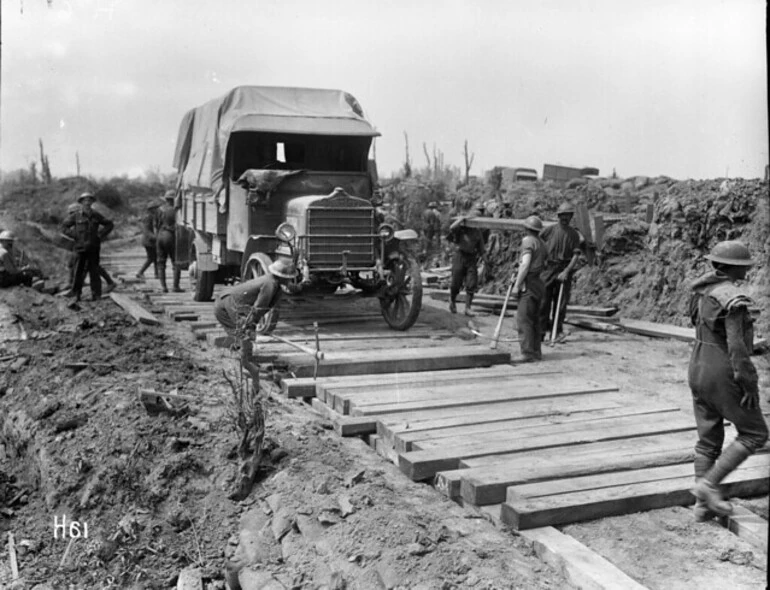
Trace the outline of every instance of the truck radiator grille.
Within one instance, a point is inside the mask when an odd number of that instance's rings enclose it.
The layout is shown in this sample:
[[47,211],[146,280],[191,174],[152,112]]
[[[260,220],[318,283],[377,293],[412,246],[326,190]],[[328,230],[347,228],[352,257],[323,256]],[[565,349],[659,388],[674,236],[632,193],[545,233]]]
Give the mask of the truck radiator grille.
[[307,223],[307,243],[308,263],[311,267],[339,268],[343,262],[343,251],[347,251],[347,266],[352,267],[371,267],[375,261],[375,243],[374,212],[371,208],[346,209],[312,207],[308,210]]

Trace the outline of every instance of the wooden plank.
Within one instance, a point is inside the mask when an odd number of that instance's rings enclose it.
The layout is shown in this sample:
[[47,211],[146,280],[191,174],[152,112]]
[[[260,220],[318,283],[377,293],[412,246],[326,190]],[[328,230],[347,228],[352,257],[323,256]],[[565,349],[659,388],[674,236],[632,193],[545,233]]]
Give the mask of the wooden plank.
[[[574,305],[568,305],[567,312],[571,313],[595,316],[600,317],[608,317],[617,313],[618,308],[614,306],[596,306]],[[499,311],[502,307],[504,296],[500,295],[477,293],[474,297],[474,304],[485,305],[493,308]],[[449,301],[449,291],[438,289],[427,289],[424,293],[435,299],[441,301]],[[457,298],[457,302],[461,303],[465,302],[466,294],[460,293]],[[514,301],[509,301],[508,308],[515,309],[516,305]]]
[[530,409],[525,408],[520,416],[481,423],[403,433],[394,436],[390,439],[378,432],[384,440],[392,440],[395,450],[399,452],[408,452],[417,448],[429,448],[425,443],[429,441],[429,446],[440,444],[442,440],[450,444],[457,439],[496,432],[505,432],[515,429],[521,433],[534,432],[533,428],[541,432],[549,427],[579,423],[590,423],[611,418],[635,416],[639,419],[645,419],[647,414],[659,414],[680,411],[678,407],[665,406],[609,407],[601,407],[607,402],[599,402],[599,407],[588,408],[572,413],[559,414],[546,410],[541,415],[524,413]]
[[514,432],[509,438],[496,436],[489,440],[484,437],[456,445],[409,452],[400,455],[399,468],[410,478],[417,481],[433,477],[439,471],[457,469],[461,459],[517,452],[521,453],[539,449],[560,447],[669,432],[694,430],[692,418],[683,414],[681,416],[655,421],[635,422],[612,428],[594,429],[554,434],[549,436],[524,438],[516,437]]
[[[521,461],[516,469],[505,469],[486,467],[458,470],[457,473],[463,474],[457,493],[468,503],[476,505],[496,504],[505,501],[507,487],[532,482],[542,482],[555,479],[626,470],[686,463],[692,471],[691,465],[694,455],[692,441],[688,440],[678,447],[665,447],[660,449],[639,451],[633,448],[609,449],[599,457],[595,452],[587,456],[579,452],[574,456],[568,452],[554,460],[545,456],[534,461],[531,457],[528,465]],[[693,437],[688,432],[688,439]]]
[[[618,325],[628,332],[653,337],[670,338],[686,342],[694,342],[695,338],[695,330],[691,327],[688,328],[667,324],[637,320],[625,319],[623,318],[618,320]],[[754,341],[754,350],[760,350],[767,345],[767,339],[756,337]]]
[[325,389],[325,401],[339,412],[345,414],[351,413],[354,409],[386,404],[400,404],[425,400],[440,400],[459,395],[463,396],[474,395],[483,402],[491,388],[495,394],[516,390],[520,391],[536,389],[544,390],[549,388],[560,389],[567,387],[591,387],[599,385],[594,381],[580,380],[565,376],[556,376],[548,374],[522,376],[513,378],[502,378],[498,376],[453,381],[447,382],[416,384],[402,386],[398,385],[380,389],[341,390],[331,387]]
[[384,437],[397,437],[403,440],[417,440],[430,431],[436,437],[441,437],[441,431],[449,431],[458,432],[454,429],[486,424],[491,428],[496,423],[531,418],[550,419],[557,421],[572,416],[585,416],[586,413],[613,408],[627,407],[617,396],[615,392],[580,395],[571,398],[560,397],[552,399],[548,398],[520,403],[515,402],[504,405],[496,404],[492,407],[488,406],[472,406],[462,413],[453,412],[447,415],[436,416],[434,412],[419,413],[406,418],[391,420],[381,420],[378,424],[378,434]]
[[[479,217],[470,217],[465,219],[464,224],[466,227],[504,231],[520,231],[524,230],[524,219],[501,218]],[[544,227],[557,224],[557,222],[543,220]]]
[[543,527],[521,532],[521,536],[530,542],[539,558],[544,562],[563,574],[572,587],[588,590],[648,590],[607,560],[591,550],[572,537],[563,533],[552,527]]
[[[318,376],[354,375],[380,373],[390,373],[400,371],[419,371],[458,368],[483,367],[510,362],[510,353],[498,351],[491,351],[486,347],[476,346],[421,349],[407,349],[361,352],[355,355],[330,353],[318,366]],[[290,371],[297,377],[308,377],[313,375],[314,363],[306,354],[303,358],[291,359]]]
[[127,296],[115,293],[110,293],[110,298],[136,320],[140,323],[148,325],[160,325],[161,322],[154,316],[138,303],[132,300]]
[[594,241],[596,248],[596,252],[601,252],[604,242],[605,228],[604,217],[598,214],[594,216]]
[[[513,487],[501,509],[501,519],[507,524],[518,530],[548,526],[561,525],[595,519],[675,506],[687,506],[694,503],[694,498],[690,492],[694,479],[690,474],[682,477],[566,493],[555,495],[530,498],[518,496]],[[730,474],[723,483],[724,492],[730,496],[756,495],[765,494],[770,490],[767,455],[760,455],[756,459],[764,459],[764,464],[743,466]]]
[[759,551],[760,555],[767,555],[768,551],[768,540],[770,537],[768,530],[768,521],[745,508],[741,506],[737,506],[733,504],[733,514],[725,519],[720,519],[729,530],[752,545]]
[[316,395],[322,399],[327,400],[327,390],[333,389],[342,393],[364,390],[369,391],[380,391],[400,387],[404,388],[421,385],[434,385],[449,382],[501,379],[511,379],[524,376],[547,375],[559,375],[558,371],[545,369],[541,366],[528,368],[523,365],[514,366],[506,364],[486,367],[463,369],[451,369],[436,371],[417,371],[413,372],[326,378],[317,382]]
[[542,387],[517,391],[505,390],[485,392],[482,396],[472,393],[450,397],[441,397],[437,399],[411,401],[398,403],[375,404],[351,408],[351,414],[357,416],[369,416],[388,413],[403,413],[421,410],[447,408],[464,408],[468,406],[476,406],[505,401],[524,400],[533,400],[548,397],[587,394],[609,391],[617,391],[617,386],[611,385],[597,385],[584,387],[546,388]]

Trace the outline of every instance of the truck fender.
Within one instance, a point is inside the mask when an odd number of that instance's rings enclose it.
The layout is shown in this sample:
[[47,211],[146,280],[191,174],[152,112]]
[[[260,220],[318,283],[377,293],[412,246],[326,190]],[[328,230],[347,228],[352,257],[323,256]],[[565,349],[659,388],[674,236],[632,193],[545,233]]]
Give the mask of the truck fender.
[[240,275],[242,276],[250,259],[255,258],[255,253],[261,253],[272,254],[278,245],[278,239],[273,235],[253,235],[248,238],[241,261]]

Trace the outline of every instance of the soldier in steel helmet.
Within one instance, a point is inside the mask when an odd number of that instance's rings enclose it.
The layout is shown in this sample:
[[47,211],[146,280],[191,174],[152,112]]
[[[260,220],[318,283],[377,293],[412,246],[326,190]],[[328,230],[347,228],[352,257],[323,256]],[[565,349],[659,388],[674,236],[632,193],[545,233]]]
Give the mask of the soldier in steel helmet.
[[[458,245],[452,261],[449,308],[451,313],[456,313],[456,298],[464,285],[466,294],[465,316],[474,316],[471,308],[475,292],[478,286],[478,268],[479,258],[484,259],[489,231],[467,227],[464,223],[466,217],[462,216],[453,222],[449,229],[447,240]],[[481,202],[474,206],[475,212],[480,216],[484,216],[485,208]]]
[[140,279],[144,277],[144,272],[152,265],[154,268],[154,275],[157,279],[159,276],[157,261],[157,240],[159,229],[159,219],[157,211],[160,204],[152,201],[146,208],[145,214],[142,220],[142,244],[146,253],[146,257],[145,261],[135,276]]
[[[561,340],[563,331],[563,320],[571,295],[572,278],[585,242],[584,237],[570,224],[576,208],[570,202],[563,202],[557,210],[558,223],[546,228],[541,232],[540,237],[546,244],[548,253],[546,265],[542,276],[545,286],[545,290],[541,312],[541,319],[543,335],[547,338],[551,332],[554,323],[556,323],[556,338]],[[557,309],[560,289],[562,289],[561,306]]]
[[539,217],[533,215],[527,218],[524,223],[526,234],[521,242],[517,275],[511,278],[514,282],[512,290],[513,296],[518,300],[517,315],[518,331],[520,339],[521,357],[519,362],[534,362],[542,359],[541,345],[542,341],[541,331],[540,312],[545,289],[541,276],[546,264],[547,254],[547,246],[539,236],[544,227]]
[[158,276],[163,292],[168,292],[165,273],[166,261],[170,258],[173,275],[173,292],[182,292],[180,285],[181,270],[176,263],[175,244],[176,210],[174,205],[175,195],[175,190],[168,190],[164,195],[162,204],[157,212],[157,222],[158,226],[156,246],[157,252],[157,263]]
[[80,300],[86,272],[89,276],[92,300],[98,300],[102,295],[100,272],[100,251],[101,243],[114,227],[113,223],[91,207],[95,201],[95,197],[90,191],[80,195],[77,200],[80,206],[69,213],[62,225],[62,234],[74,240],[73,251],[75,257],[74,278],[72,292],[76,302]]
[[240,336],[240,342],[242,359],[250,361],[254,334],[258,323],[279,303],[283,290],[280,286],[296,278],[296,270],[294,264],[283,259],[278,259],[269,265],[267,274],[235,285],[223,291],[216,299],[214,306],[214,313],[217,320],[230,336]]
[[[690,317],[696,329],[696,339],[690,360],[688,378],[692,394],[698,438],[695,448],[694,468],[696,483],[691,492],[696,497],[695,516],[700,522],[716,515],[730,515],[733,509],[731,504],[723,499],[719,487],[720,482],[746,459],[764,445],[768,438],[768,427],[759,406],[758,374],[750,358],[753,342],[753,320],[750,312],[753,302],[739,286],[753,262],[747,247],[739,241],[724,241],[715,245],[707,259],[711,261],[714,270],[693,281],[690,305]],[[725,420],[732,423],[738,432],[737,437],[723,450]]]

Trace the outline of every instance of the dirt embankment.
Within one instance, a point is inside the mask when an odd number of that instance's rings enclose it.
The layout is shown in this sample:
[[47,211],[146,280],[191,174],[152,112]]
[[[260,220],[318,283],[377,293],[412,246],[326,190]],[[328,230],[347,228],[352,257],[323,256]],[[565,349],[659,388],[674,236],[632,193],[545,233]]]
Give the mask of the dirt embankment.
[[[448,196],[452,204],[442,211],[446,227],[455,215],[463,214],[475,203],[484,203],[491,216],[521,218],[534,213],[545,219],[555,219],[558,206],[565,201],[585,204],[592,215],[604,214],[606,222],[604,242],[595,267],[584,265],[577,271],[573,299],[574,303],[617,306],[624,316],[687,326],[686,306],[689,298],[688,282],[712,268],[704,256],[720,240],[740,240],[747,244],[757,262],[747,277],[747,287],[762,312],[757,323],[757,333],[770,334],[770,196],[767,183],[760,180],[726,179],[677,181],[667,177],[635,177],[630,179],[574,179],[566,184],[551,182],[513,182],[501,183],[474,181]],[[492,232],[489,246],[489,265],[482,288],[483,292],[504,294],[516,263],[521,234]],[[442,251],[429,261],[428,266],[444,265],[450,262],[453,246],[445,243]],[[646,212],[652,206],[652,221],[648,224]],[[416,202],[422,202],[424,195],[414,196]]]

